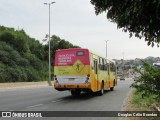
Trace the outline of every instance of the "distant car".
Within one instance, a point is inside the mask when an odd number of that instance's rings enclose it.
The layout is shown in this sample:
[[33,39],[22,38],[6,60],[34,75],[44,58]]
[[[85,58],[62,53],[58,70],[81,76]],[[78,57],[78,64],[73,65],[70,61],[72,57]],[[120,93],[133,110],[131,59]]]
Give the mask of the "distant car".
[[120,76],[120,80],[125,80],[124,76]]

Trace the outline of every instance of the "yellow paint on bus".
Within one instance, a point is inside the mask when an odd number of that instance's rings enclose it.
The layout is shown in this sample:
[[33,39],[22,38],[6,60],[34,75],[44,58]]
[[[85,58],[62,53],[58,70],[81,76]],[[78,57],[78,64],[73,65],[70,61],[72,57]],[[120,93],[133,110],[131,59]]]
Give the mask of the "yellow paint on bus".
[[55,55],[54,72],[54,87],[55,89],[60,91],[69,90],[71,91],[72,95],[79,95],[82,91],[85,92],[97,92],[101,95],[103,95],[104,89],[108,89],[113,90],[113,89],[117,84],[117,68],[115,62],[106,58],[100,56],[92,52],[87,49],[79,48],[73,48],[71,49],[67,49],[57,50]]

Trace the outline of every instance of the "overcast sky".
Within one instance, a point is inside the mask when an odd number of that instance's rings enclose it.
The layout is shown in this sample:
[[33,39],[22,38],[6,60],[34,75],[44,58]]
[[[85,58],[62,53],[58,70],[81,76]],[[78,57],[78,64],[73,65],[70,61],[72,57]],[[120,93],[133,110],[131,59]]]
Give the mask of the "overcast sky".
[[[134,37],[129,39],[129,33],[122,32],[122,29],[117,29],[116,24],[109,22],[106,18],[106,13],[97,16],[95,15],[94,6],[90,4],[90,0],[53,0],[57,3],[51,5],[51,35],[55,34],[61,38],[66,40],[70,42],[75,45],[77,45],[83,48],[87,48],[103,56],[107,55],[106,54],[106,44],[105,40],[110,40],[107,42],[107,46],[108,51],[107,53],[109,58],[114,59],[120,59],[124,58],[125,59],[144,58],[149,56],[160,57],[160,48],[155,47],[153,48],[148,46],[144,39],[139,39]],[[16,29],[24,29],[29,36],[38,40],[42,41],[45,37],[48,32],[48,23],[49,10],[48,6],[43,4],[45,2],[49,3],[53,1],[50,0],[1,0],[0,9],[0,25],[3,25],[7,27],[12,27]]]

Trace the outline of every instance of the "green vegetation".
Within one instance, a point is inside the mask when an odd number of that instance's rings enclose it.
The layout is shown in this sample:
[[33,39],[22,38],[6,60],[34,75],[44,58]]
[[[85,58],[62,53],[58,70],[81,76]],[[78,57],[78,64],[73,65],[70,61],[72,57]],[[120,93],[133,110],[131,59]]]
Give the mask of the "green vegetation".
[[160,102],[160,76],[159,78],[160,74],[160,70],[159,70],[155,68],[151,65],[148,63],[144,61],[142,61],[143,65],[143,70],[139,69],[136,69],[136,73],[137,71],[140,75],[139,79],[134,82],[131,86],[132,87],[136,88],[137,90],[137,92],[143,93],[141,94],[143,99],[145,97],[149,97],[153,95],[154,95],[156,100],[159,102]]
[[144,97],[142,100],[142,96],[143,94],[144,93],[140,92],[135,91],[135,92],[132,99],[132,103],[136,105],[137,106],[137,110],[140,111],[151,111],[156,109],[154,108],[159,106],[159,105],[157,101],[155,99],[155,95],[151,95],[147,97]]
[[[27,35],[24,30],[14,30],[13,28],[9,28],[2,26],[0,26],[0,82],[23,82],[40,81],[47,80],[48,78],[48,42],[46,45],[42,45],[39,41],[32,38]],[[79,46],[75,46],[67,41],[63,40],[53,34],[51,41],[51,62],[52,60],[51,66],[53,65],[54,61],[54,56],[55,50],[60,49],[77,47]]]
[[[153,95],[148,96],[150,97],[144,97],[142,100],[142,92],[137,92],[137,90],[133,90],[129,96],[128,103],[127,101],[126,108],[125,107],[126,111],[156,111],[156,107],[158,107],[159,106],[160,108],[160,104],[158,104],[158,103],[154,98],[156,97]],[[130,117],[126,119],[124,120],[159,120],[160,118],[158,117]]]
[[[143,69],[136,69],[134,70],[140,74],[140,75],[138,79],[133,83],[132,83],[131,87],[136,88],[132,96],[131,102],[129,106],[130,106],[132,111],[157,111],[160,107],[160,74],[160,70],[157,69],[151,65],[147,62],[146,61],[142,61],[143,67]],[[148,120],[152,118],[151,117],[149,118],[145,117],[144,120]],[[153,120],[158,120],[159,118],[152,117]],[[137,120],[139,120],[138,118]]]
[[154,43],[157,43],[157,46],[159,46],[160,40],[160,1],[158,0],[114,0],[91,0],[91,2],[95,7],[95,11],[97,15],[103,13],[101,12],[105,12],[107,13],[107,17],[110,21],[115,23],[117,24],[117,28],[122,28],[124,32],[128,32],[130,35],[131,38],[134,35],[139,38],[141,39],[143,36],[148,43],[148,45],[154,46]]

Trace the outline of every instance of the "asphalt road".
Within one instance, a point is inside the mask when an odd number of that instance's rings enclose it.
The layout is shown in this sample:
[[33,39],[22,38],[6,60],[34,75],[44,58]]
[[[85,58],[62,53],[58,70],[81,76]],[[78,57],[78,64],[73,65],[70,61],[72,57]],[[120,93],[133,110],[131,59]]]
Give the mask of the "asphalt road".
[[[129,80],[122,81],[118,81],[118,85],[115,87],[114,91],[106,91],[104,95],[102,96],[98,96],[94,94],[89,94],[85,93],[78,97],[73,97],[70,92],[66,91],[61,92],[57,91],[52,87],[31,88],[27,89],[20,89],[12,90],[0,91],[0,111],[121,111],[123,108],[123,103],[128,94],[130,90],[130,86],[133,81],[132,79],[127,79]],[[47,120],[58,120],[73,120],[89,119],[93,120],[102,119],[106,120],[108,119],[113,120],[113,119],[117,120],[120,118],[116,117],[115,118],[93,117],[86,118],[82,117],[78,118],[72,117],[59,117],[49,118],[48,116]],[[19,118],[21,120],[27,120],[32,118]],[[34,120],[36,119],[38,120],[42,118],[34,118]],[[7,119],[11,120],[9,118],[5,118],[5,120]],[[18,118],[14,118],[14,120],[17,120]],[[44,119],[43,117],[42,120]]]

